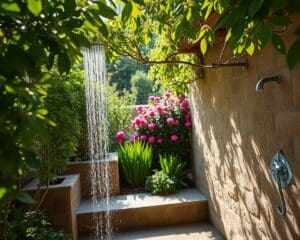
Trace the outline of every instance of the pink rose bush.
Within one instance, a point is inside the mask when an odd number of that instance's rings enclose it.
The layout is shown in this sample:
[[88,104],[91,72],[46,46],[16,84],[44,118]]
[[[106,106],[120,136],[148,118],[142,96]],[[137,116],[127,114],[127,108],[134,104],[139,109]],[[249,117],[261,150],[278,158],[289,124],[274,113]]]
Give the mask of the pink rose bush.
[[[160,154],[175,154],[185,158],[189,158],[190,146],[189,137],[190,129],[192,126],[189,100],[182,96],[176,97],[167,92],[163,94],[162,98],[154,96],[149,96],[149,104],[147,107],[143,106],[137,106],[136,109],[138,115],[132,120],[131,126],[134,132],[129,139],[129,141],[133,141],[137,139],[151,144],[157,156]],[[125,140],[124,132],[120,131],[116,137],[116,142],[120,143]]]

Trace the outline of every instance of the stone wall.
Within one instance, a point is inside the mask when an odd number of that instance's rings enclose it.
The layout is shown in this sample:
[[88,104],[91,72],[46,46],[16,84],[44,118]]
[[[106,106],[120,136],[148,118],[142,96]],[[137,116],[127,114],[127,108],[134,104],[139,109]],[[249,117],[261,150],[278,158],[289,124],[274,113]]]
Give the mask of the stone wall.
[[[300,239],[300,66],[291,71],[287,68],[284,57],[274,50],[271,46],[267,46],[265,50],[248,59],[250,68],[246,69],[236,67],[205,70],[203,79],[196,80],[191,86],[191,99],[194,124],[193,129],[193,138],[195,181],[198,188],[208,197],[211,220],[220,231],[229,239]],[[269,172],[269,165],[272,157],[278,149],[282,149],[288,159],[294,175],[291,185],[284,192],[287,208],[287,214],[280,217],[276,211],[279,200],[279,194]],[[266,83],[262,92],[255,91],[256,82],[262,77],[274,74],[280,74],[282,78],[279,84],[274,82]],[[216,62],[222,47],[217,45],[209,51],[205,57],[205,63]],[[285,40],[291,43],[293,39],[293,29],[289,29],[284,35]]]

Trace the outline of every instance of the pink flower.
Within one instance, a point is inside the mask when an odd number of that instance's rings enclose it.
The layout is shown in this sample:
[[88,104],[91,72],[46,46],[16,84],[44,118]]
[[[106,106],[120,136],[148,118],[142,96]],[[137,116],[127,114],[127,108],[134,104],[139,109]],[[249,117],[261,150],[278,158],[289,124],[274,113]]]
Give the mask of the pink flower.
[[154,136],[150,136],[148,140],[149,143],[151,144],[155,143],[155,137]]
[[168,124],[173,124],[174,123],[174,119],[172,118],[167,118],[167,120],[166,120]]
[[153,110],[149,112],[149,116],[155,116],[155,110],[154,112]]
[[176,126],[180,125],[179,124],[179,120],[174,120],[173,124]]
[[116,134],[115,141],[117,144],[118,144],[122,142],[126,136],[126,133],[124,131],[120,131]]
[[155,101],[155,96],[149,96],[148,101],[152,101],[151,102]]
[[171,141],[175,141],[173,142],[177,141],[178,137],[177,135],[173,134],[171,137]]
[[144,119],[141,119],[140,122],[140,126],[145,126],[149,123]]
[[131,142],[135,141],[138,137],[138,133],[136,132],[134,132],[130,137],[130,142]]
[[149,130],[153,131],[156,127],[156,124],[154,123],[150,123],[148,126]]
[[185,96],[183,95],[179,95],[178,97],[181,103],[185,98]]
[[164,97],[167,98],[167,99],[171,97],[171,93],[167,92],[165,94],[164,92]]
[[192,125],[193,124],[189,121],[188,120],[185,124],[186,127],[191,127]]
[[165,111],[161,111],[161,115],[164,116],[168,115],[167,114],[167,112]]
[[161,105],[157,105],[156,108],[157,111],[161,112],[163,109]]
[[142,113],[144,111],[144,107],[140,105],[136,107],[136,111],[140,113]]
[[163,139],[159,138],[157,141],[157,143],[162,144],[163,143]]
[[141,123],[141,119],[138,117],[137,116],[134,120],[134,124],[137,126],[139,126]]
[[157,102],[159,102],[160,101],[160,97],[155,97],[154,101]]
[[143,135],[141,135],[140,138],[141,141],[147,141],[147,136]]
[[187,100],[183,100],[180,105],[182,107],[180,108],[186,109],[184,108],[188,108],[189,104],[189,101]]
[[168,101],[171,105],[172,104],[175,102],[175,99],[173,98],[169,98]]
[[186,120],[190,120],[191,118],[191,114],[185,114],[185,116],[184,116]]
[[174,109],[173,107],[168,107],[167,110],[171,112],[175,110]]

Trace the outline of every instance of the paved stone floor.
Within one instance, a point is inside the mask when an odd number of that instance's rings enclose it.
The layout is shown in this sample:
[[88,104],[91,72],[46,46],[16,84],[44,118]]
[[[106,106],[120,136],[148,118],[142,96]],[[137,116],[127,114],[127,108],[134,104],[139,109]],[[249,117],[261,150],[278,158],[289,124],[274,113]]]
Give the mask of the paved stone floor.
[[[150,229],[124,233],[118,235],[113,238],[115,240],[225,240],[222,236],[211,224],[205,223],[200,223],[196,224],[182,225],[169,227]],[[92,238],[82,238],[79,240],[92,240]]]

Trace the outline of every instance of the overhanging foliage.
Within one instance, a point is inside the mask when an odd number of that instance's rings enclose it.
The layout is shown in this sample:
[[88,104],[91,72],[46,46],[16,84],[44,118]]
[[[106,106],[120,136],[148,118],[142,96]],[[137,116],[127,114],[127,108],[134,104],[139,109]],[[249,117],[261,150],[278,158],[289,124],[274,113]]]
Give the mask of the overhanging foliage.
[[[184,85],[191,81],[191,67],[197,68],[218,67],[222,63],[227,63],[248,55],[253,55],[255,51],[261,51],[269,41],[281,53],[287,55],[287,62],[289,67],[293,69],[300,60],[299,47],[300,49],[300,26],[296,33],[298,37],[291,47],[287,50],[281,35],[294,22],[290,16],[300,14],[300,1],[288,0],[193,0],[184,1],[176,0],[156,1],[146,0],[140,5],[133,1],[128,0],[122,4],[122,14],[107,23],[109,38],[101,38],[100,41],[106,45],[112,56],[116,54],[128,56],[136,60],[138,64],[147,64],[156,65],[151,69],[152,73],[158,74],[158,80],[164,85],[170,88],[185,90]],[[191,56],[181,53],[196,53],[204,55],[209,47],[216,43],[216,37],[223,34],[223,47],[219,57],[213,64],[196,63]],[[223,59],[224,48],[231,48],[232,57],[228,59]],[[154,48],[151,46],[155,40]]]

